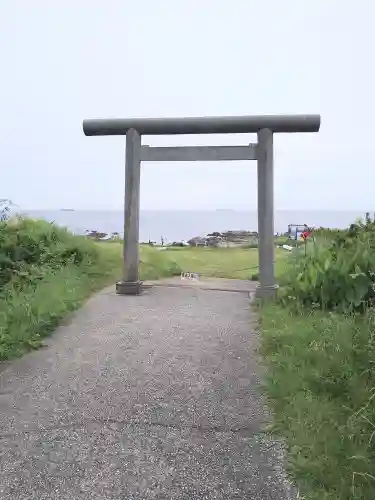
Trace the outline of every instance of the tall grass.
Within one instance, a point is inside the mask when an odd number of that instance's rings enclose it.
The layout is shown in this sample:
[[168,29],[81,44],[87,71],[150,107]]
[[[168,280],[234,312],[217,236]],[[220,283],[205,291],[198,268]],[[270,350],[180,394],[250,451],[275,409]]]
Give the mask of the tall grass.
[[372,254],[374,235],[374,221],[368,220],[353,225],[345,231],[321,231],[306,257],[302,254],[289,263],[282,279],[284,286],[279,303],[263,305],[261,310],[263,341],[262,349],[268,366],[268,374],[265,386],[274,410],[274,430],[286,438],[288,449],[288,465],[305,498],[311,500],[372,500],[375,496],[375,314],[372,304],[375,260]]

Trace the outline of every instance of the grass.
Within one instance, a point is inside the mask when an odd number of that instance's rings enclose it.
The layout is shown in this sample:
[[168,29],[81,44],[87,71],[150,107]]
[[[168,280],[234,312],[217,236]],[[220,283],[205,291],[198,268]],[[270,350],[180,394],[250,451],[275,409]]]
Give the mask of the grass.
[[[258,249],[248,248],[184,248],[174,247],[160,252],[167,255],[169,259],[174,260],[183,271],[188,272],[197,272],[209,277],[244,279],[248,279],[253,275],[258,273]],[[276,262],[275,267],[277,275],[283,272],[283,262],[287,254],[284,250],[280,250],[276,249]]]
[[307,248],[307,256],[302,252],[290,261],[281,277],[282,289],[277,303],[261,305],[262,351],[268,370],[264,385],[274,414],[272,431],[285,438],[289,471],[299,487],[302,497],[307,500],[371,500],[375,498],[375,342],[374,271],[375,221],[366,213],[366,219],[341,230],[320,230],[315,232],[314,241]]
[[374,316],[346,316],[322,312],[304,313],[297,316],[278,304],[266,304],[262,309],[263,354],[267,362],[268,374],[265,386],[274,412],[274,432],[285,437],[288,449],[288,466],[306,500],[372,500],[375,496],[375,375],[374,371],[375,355],[375,335]]
[[[147,245],[140,245],[140,280],[154,280],[173,275],[179,275],[181,270],[177,263],[167,254]],[[123,275],[123,246],[122,242],[97,242],[96,244],[100,249],[105,259],[109,259],[113,273],[112,281],[117,280]]]

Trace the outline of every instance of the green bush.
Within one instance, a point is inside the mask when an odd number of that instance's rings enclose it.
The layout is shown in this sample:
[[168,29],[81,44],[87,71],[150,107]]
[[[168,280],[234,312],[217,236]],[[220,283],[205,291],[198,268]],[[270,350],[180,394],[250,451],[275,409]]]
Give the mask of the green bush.
[[0,287],[15,279],[20,286],[27,282],[29,277],[33,281],[36,276],[46,268],[57,269],[70,263],[80,265],[85,260],[89,262],[95,261],[98,257],[98,249],[85,238],[73,235],[64,229],[45,221],[36,221],[24,218],[16,218],[9,221],[0,222]]
[[343,231],[335,230],[331,231],[325,230],[317,231],[314,242],[309,242],[307,254],[302,249],[295,254],[295,258],[291,260],[286,278],[287,284],[281,295],[281,299],[285,302],[306,306],[345,312],[362,311],[375,301],[375,223],[368,216],[365,222],[351,225],[349,229]]
[[75,236],[64,229],[44,221],[37,221],[25,218],[14,218],[0,223],[0,360],[8,359],[40,344],[44,335],[51,330],[66,313],[79,305],[84,297],[95,287],[105,283],[110,274],[110,261],[106,262],[102,257],[102,253],[97,245],[83,237]]

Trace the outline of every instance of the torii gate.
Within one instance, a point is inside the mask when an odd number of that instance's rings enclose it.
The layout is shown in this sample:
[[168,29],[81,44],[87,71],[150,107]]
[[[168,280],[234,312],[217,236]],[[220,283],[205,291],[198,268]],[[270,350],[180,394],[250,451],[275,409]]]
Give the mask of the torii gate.
[[[277,288],[274,270],[274,250],[273,133],[319,132],[320,126],[320,115],[267,115],[263,116],[210,117],[109,119],[90,119],[82,121],[85,136],[126,135],[125,176],[124,232],[124,278],[116,284],[117,294],[139,295],[142,290],[142,283],[139,279],[139,223],[140,201],[140,175],[141,161],[232,161],[257,160],[258,187],[259,283],[256,295],[262,298],[275,297]],[[141,135],[220,134],[257,133],[258,143],[238,146],[159,147],[141,146]]]

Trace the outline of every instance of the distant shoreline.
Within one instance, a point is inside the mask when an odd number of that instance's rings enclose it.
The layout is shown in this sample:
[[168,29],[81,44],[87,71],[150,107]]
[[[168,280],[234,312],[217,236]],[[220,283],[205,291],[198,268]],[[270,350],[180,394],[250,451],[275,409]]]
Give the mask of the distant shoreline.
[[[257,208],[250,209],[183,209],[179,208],[173,209],[142,209],[141,207],[140,212],[172,213],[216,213],[220,212],[237,213],[252,213],[257,212]],[[17,212],[25,213],[30,212],[49,212],[66,211],[98,213],[114,213],[123,212],[123,208],[112,209],[90,208],[23,208],[16,211]],[[305,209],[298,208],[290,209],[276,209],[274,213],[288,213],[292,212],[297,213],[303,212],[304,213],[314,213],[318,214],[331,213],[357,213],[364,216],[367,211],[373,214],[375,210],[363,209],[323,209],[303,208]]]
[[[254,232],[258,231],[258,216],[256,210],[241,211],[233,210],[213,210],[209,211],[185,210],[140,210],[140,216],[139,237],[141,241],[161,241],[162,237],[165,242],[184,241],[196,236],[203,236],[215,230],[220,233],[230,230],[235,231],[244,230]],[[84,234],[88,231],[96,231],[108,234],[118,233],[123,235],[124,227],[124,210],[81,210],[71,207],[73,211],[55,210],[24,210],[17,207],[13,213],[28,216],[32,218],[41,218],[67,228],[76,234]],[[276,210],[274,216],[274,233],[287,233],[289,224],[307,225],[315,227],[344,228],[355,222],[356,218],[365,216],[366,211],[310,211],[284,211]]]

